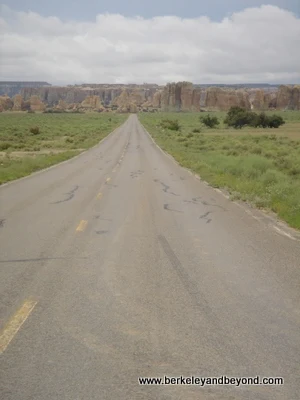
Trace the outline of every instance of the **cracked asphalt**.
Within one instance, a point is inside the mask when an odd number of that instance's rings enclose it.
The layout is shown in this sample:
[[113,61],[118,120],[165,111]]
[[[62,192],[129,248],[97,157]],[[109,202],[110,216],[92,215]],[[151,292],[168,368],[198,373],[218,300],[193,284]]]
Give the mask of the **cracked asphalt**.
[[[210,399],[239,400],[299,400],[300,330],[300,241],[282,233],[283,227],[268,217],[233,202],[179,166],[156,146],[133,114],[126,122],[97,146],[70,161],[24,179],[0,187],[0,310],[2,335],[0,340],[1,364],[1,393],[4,400],[147,399],[169,400]],[[284,377],[284,386],[244,386],[239,388],[220,386],[139,386],[138,377],[165,376],[238,376]]]

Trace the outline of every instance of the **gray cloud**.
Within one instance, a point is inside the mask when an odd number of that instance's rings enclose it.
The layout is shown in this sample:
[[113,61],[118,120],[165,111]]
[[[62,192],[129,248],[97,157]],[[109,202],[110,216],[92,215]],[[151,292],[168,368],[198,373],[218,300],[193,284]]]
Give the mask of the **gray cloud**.
[[1,80],[19,79],[46,80],[52,83],[93,82],[123,83],[132,82],[151,82],[164,83],[175,80],[191,80],[196,83],[257,82],[300,82],[300,19],[290,12],[274,6],[262,6],[235,13],[219,22],[213,22],[207,17],[185,19],[177,17],[131,18],[115,14],[103,14],[96,17],[95,22],[62,21],[56,17],[44,17],[36,13],[16,12],[2,5],[0,24],[0,46],[1,55],[0,68]]

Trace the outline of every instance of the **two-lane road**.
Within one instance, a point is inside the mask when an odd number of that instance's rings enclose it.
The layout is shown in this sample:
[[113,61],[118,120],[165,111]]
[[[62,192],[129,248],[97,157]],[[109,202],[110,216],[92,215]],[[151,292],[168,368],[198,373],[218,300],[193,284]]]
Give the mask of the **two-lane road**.
[[[8,400],[79,400],[207,399],[300,400],[300,309],[300,241],[287,235],[261,214],[240,207],[181,168],[159,150],[133,114],[123,126],[107,137],[99,146],[63,164],[0,188],[0,304],[2,336],[0,340],[1,360],[1,398]],[[220,386],[139,386],[138,377],[165,376],[240,376],[285,377],[285,386],[245,386],[240,388]]]

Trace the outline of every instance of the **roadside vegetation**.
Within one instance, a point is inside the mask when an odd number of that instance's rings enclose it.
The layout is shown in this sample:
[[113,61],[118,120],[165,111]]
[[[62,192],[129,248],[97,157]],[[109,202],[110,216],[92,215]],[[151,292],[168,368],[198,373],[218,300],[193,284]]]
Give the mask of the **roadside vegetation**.
[[257,128],[278,128],[286,123],[285,122],[282,116],[277,114],[269,115],[263,112],[259,113],[254,113],[256,112],[246,110],[240,107],[232,107],[227,114],[226,118],[224,119],[224,123],[228,126],[233,128],[240,129],[246,126]]
[[[159,145],[184,166],[194,171],[213,186],[225,189],[231,194],[232,199],[245,201],[260,208],[271,210],[276,213],[292,227],[300,229],[300,111],[288,111],[286,112],[266,112],[265,116],[273,120],[281,121],[281,117],[285,122],[276,129],[259,126],[244,126],[241,130],[229,126],[225,122],[227,116],[226,112],[203,113],[160,113],[152,114],[144,113],[139,115],[140,120]],[[172,130],[161,122],[165,120],[174,121],[180,126],[179,130]],[[217,118],[219,123],[211,127],[202,122]]]
[[104,114],[94,113],[81,114],[71,113],[48,113],[21,113],[11,112],[11,113],[0,113],[0,184],[15,179],[22,177],[34,172],[70,158],[91,147],[97,143],[118,126],[126,120],[127,115],[123,114],[102,113]]

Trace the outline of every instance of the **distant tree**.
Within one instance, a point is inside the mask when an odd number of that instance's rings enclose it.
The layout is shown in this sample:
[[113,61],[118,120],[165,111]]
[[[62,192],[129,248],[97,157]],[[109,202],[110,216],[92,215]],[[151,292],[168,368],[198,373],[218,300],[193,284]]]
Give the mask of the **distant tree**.
[[237,129],[240,129],[245,126],[249,126],[257,128],[259,127],[262,128],[277,128],[285,123],[282,117],[274,114],[274,115],[269,117],[263,112],[259,114],[255,113],[256,112],[249,111],[240,107],[231,107],[227,114],[226,118],[224,119],[224,123],[228,125]]
[[280,116],[275,114],[270,117],[269,118],[269,127],[272,128],[278,128],[280,126],[285,124],[285,122],[283,118]]
[[204,124],[205,126],[210,128],[214,128],[219,125],[220,122],[219,121],[217,117],[215,116],[205,115],[207,116],[204,116],[200,117],[200,122]]
[[256,127],[267,128],[269,125],[269,120],[268,116],[265,113],[261,112],[263,113],[253,115],[253,117],[250,124],[251,126]]
[[229,111],[225,119],[224,118],[224,123],[228,125],[237,129],[241,129],[243,127],[247,125],[251,125],[253,123],[254,117],[254,113],[251,112],[239,107],[232,107]]
[[175,131],[179,131],[181,128],[179,124],[178,120],[164,119],[163,121],[162,119],[161,125],[163,128]]

